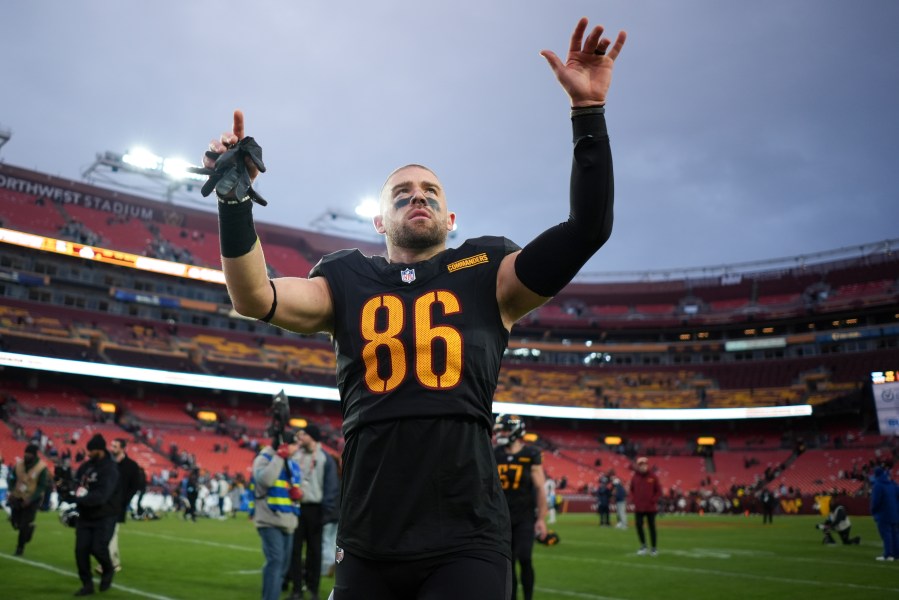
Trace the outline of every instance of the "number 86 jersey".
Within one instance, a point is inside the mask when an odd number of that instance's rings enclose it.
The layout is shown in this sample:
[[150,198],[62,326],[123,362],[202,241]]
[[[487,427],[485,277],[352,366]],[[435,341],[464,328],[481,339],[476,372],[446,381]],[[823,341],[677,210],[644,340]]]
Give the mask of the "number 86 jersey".
[[334,344],[337,360],[337,381],[341,398],[345,436],[367,423],[413,417],[467,416],[476,418],[489,430],[492,426],[492,400],[498,380],[501,359],[509,338],[496,303],[496,279],[499,266],[504,256],[519,249],[513,242],[501,237],[483,237],[467,241],[458,248],[446,250],[427,261],[411,264],[390,264],[383,256],[367,257],[357,250],[343,250],[324,257],[312,270],[309,277],[324,276],[330,286],[334,308]]
[[381,257],[366,258],[357,249],[325,256],[309,275],[327,277],[334,305],[334,340],[345,439],[338,546],[350,553],[374,560],[422,559],[451,553],[488,550],[508,556],[511,546],[508,510],[499,481],[491,444],[492,400],[508,336],[496,300],[496,274],[503,257],[518,248],[503,238],[479,238],[415,264],[391,264]]

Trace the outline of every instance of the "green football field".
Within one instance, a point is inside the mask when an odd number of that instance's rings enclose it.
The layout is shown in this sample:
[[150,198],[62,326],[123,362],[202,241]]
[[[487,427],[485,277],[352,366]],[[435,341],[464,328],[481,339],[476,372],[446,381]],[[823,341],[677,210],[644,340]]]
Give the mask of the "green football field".
[[[760,517],[724,516],[666,516],[659,521],[659,557],[638,556],[635,529],[599,528],[594,515],[563,515],[553,527],[562,539],[557,547],[535,546],[536,598],[557,600],[716,599],[792,599],[899,598],[899,562],[880,562],[873,559],[882,549],[871,517],[853,518],[853,533],[862,536],[861,546],[824,546],[814,525],[821,519],[801,516],[776,517],[773,525],[762,526]],[[113,587],[100,598],[211,599],[254,599],[260,597],[262,556],[258,536],[245,516],[222,521],[203,519],[195,523],[183,521],[178,515],[155,521],[126,523],[119,534],[124,570],[116,576]],[[15,533],[6,521],[0,530],[0,598],[14,600],[70,597],[80,586],[74,564],[74,531],[60,524],[55,513],[40,513],[35,537],[22,557],[14,557]],[[334,579],[322,578],[322,598],[329,592]]]

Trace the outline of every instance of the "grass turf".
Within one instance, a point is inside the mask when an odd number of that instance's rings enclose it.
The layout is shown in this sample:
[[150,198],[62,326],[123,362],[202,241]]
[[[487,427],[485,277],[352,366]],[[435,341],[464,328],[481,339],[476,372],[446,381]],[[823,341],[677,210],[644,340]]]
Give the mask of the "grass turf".
[[[595,514],[562,515],[553,527],[562,542],[553,548],[535,544],[536,598],[542,600],[725,599],[813,598],[818,599],[857,597],[876,598],[899,597],[899,562],[875,562],[882,548],[871,517],[853,517],[853,534],[863,538],[860,546],[823,546],[821,533],[813,528],[820,518],[804,516],[776,516],[773,525],[762,525],[760,516],[666,516],[659,520],[659,557],[636,556],[637,536],[633,526],[626,530],[598,527]],[[120,529],[120,545],[124,568],[103,598],[213,599],[252,599],[260,597],[262,557],[258,535],[245,516],[221,521],[201,518],[196,524],[172,515],[154,522],[129,522]],[[21,558],[13,555],[17,535],[7,524],[0,535],[0,598],[33,599],[68,597],[80,586],[74,564],[74,531],[60,524],[55,513],[39,513],[36,534]],[[322,578],[322,599],[329,593],[334,579]]]

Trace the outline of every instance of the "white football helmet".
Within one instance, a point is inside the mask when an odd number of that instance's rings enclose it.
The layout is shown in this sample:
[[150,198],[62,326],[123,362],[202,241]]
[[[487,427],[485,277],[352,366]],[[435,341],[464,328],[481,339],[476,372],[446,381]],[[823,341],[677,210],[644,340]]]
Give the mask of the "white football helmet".
[[79,516],[77,504],[64,502],[60,504],[58,509],[60,522],[65,526],[74,528],[76,527]]

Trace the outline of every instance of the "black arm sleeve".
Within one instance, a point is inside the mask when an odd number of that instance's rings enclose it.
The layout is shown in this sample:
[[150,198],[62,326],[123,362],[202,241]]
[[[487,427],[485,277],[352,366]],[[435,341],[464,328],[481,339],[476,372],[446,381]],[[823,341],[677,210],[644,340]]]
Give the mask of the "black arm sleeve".
[[604,114],[586,114],[572,117],[574,149],[570,189],[570,214],[568,220],[547,230],[524,247],[516,260],[515,269],[519,280],[533,292],[546,297],[554,296],[569,283],[588,260],[609,238],[612,230],[614,189],[611,151]]

